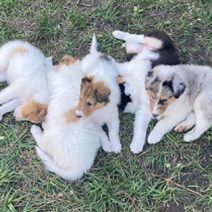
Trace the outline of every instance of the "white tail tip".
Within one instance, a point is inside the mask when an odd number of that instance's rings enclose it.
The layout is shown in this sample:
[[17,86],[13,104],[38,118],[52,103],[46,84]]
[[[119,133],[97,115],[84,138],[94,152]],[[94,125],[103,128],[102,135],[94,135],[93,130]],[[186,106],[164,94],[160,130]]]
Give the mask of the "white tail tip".
[[90,53],[94,53],[98,52],[97,48],[98,46],[96,36],[94,32],[92,39],[91,48],[90,49]]

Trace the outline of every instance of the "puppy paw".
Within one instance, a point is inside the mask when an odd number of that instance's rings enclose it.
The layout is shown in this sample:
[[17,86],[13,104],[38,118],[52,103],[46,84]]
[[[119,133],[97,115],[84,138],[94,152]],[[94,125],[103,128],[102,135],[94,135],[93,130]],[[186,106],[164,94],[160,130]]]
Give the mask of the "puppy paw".
[[120,153],[122,148],[122,147],[120,142],[115,142],[113,143],[112,141],[111,146],[111,148],[112,152],[116,153]]
[[38,142],[39,139],[42,133],[41,129],[39,129],[41,128],[35,125],[33,125],[30,130],[31,133],[36,142]]
[[183,138],[184,141],[186,142],[190,142],[198,138],[195,133],[193,133],[189,132],[185,134]]
[[144,144],[140,141],[135,140],[134,139],[130,145],[130,149],[133,153],[137,154],[141,152],[142,152]]
[[160,140],[160,139],[156,134],[150,133],[150,135],[149,135],[147,140],[149,144],[155,144],[159,142]]
[[0,122],[3,118],[3,115],[0,115]]
[[105,139],[103,140],[102,138],[101,142],[102,148],[105,152],[111,152],[112,150],[111,145],[109,139]]
[[112,34],[115,38],[119,39],[124,40],[125,36],[125,33],[121,31],[117,30],[116,30],[112,32]]
[[174,130],[176,132],[185,132],[189,130],[192,126],[190,125],[186,125],[185,123],[181,123],[175,127]]

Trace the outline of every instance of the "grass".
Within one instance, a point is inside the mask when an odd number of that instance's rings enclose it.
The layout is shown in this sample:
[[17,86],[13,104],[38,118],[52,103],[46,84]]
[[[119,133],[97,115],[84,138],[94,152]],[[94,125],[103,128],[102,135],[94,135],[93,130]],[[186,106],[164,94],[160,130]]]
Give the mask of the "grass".
[[[153,146],[146,144],[143,152],[138,155],[133,155],[128,148],[132,137],[133,119],[132,115],[121,114],[121,138],[123,149],[120,155],[107,154],[100,150],[93,166],[89,173],[80,180],[72,183],[67,182],[44,170],[35,153],[34,142],[29,132],[30,124],[25,122],[18,123],[14,122],[12,115],[8,113],[0,125],[0,211],[172,211],[212,211],[212,159],[211,155],[212,149],[212,131],[209,131],[197,141],[190,143],[182,143],[182,134],[170,133],[158,144]],[[212,6],[210,0],[185,0],[181,1],[167,0],[110,0],[96,1],[82,0],[79,6],[75,0],[62,1],[50,0],[45,1],[39,0],[5,0],[0,2],[0,44],[13,39],[25,39],[42,49],[46,55],[53,55],[57,62],[66,53],[82,58],[87,53],[92,34],[95,30],[98,37],[101,49],[119,60],[124,60],[124,52],[120,48],[121,42],[112,38],[111,32],[116,29],[139,33],[154,29],[165,29],[176,42],[179,49],[181,58],[183,63],[212,64],[211,52],[212,48]],[[85,6],[83,4],[94,4]]]

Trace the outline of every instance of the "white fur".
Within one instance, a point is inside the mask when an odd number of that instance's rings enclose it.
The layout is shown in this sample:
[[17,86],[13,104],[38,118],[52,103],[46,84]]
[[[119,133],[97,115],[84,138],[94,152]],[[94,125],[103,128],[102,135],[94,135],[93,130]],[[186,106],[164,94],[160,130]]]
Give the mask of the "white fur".
[[117,64],[120,71],[120,75],[124,77],[125,83],[125,88],[126,94],[130,94],[132,101],[125,109],[125,112],[135,113],[134,131],[133,135],[133,139],[131,143],[130,148],[132,152],[137,153],[141,152],[145,143],[147,127],[151,119],[151,113],[149,109],[149,104],[150,104],[148,95],[145,88],[145,77],[147,73],[151,70],[151,62],[147,60],[139,60],[135,59],[128,62],[126,62],[121,64]]
[[[207,130],[212,126],[211,111],[210,105],[212,101],[211,88],[212,73],[212,69],[208,66],[186,65],[177,65],[175,66],[161,65],[154,68],[155,77],[159,77],[162,82],[164,81],[173,79],[176,76],[181,79],[181,83],[185,83],[185,90],[174,102],[170,104],[162,115],[162,117],[151,132],[148,138],[148,143],[153,144],[159,142],[165,134],[172,130],[172,128],[178,125],[175,129],[178,129],[183,126],[190,128],[196,125],[195,127],[184,135],[184,141],[192,141],[198,138]],[[156,114],[159,111],[155,110]]]
[[[0,92],[0,104],[3,104],[0,108],[0,120],[4,114],[12,111],[22,105],[23,105],[29,101],[32,100],[45,105],[48,101],[48,93],[46,77],[46,72],[48,64],[51,63],[51,59],[45,57],[41,51],[37,48],[26,42],[17,40],[15,41],[11,41],[3,45],[0,49],[0,77],[1,81],[7,81],[8,86]],[[19,52],[14,52],[19,48],[26,49],[26,52],[23,53]]]
[[76,107],[79,96],[81,79],[83,75],[81,71],[81,62],[77,61],[76,63],[68,66],[63,66],[56,72],[51,77],[53,85],[52,86],[52,93],[48,107],[48,112],[43,133],[38,126],[33,126],[31,129],[32,134],[37,143],[37,153],[43,162],[47,170],[48,170],[67,180],[75,180],[81,178],[83,174],[87,172],[93,164],[95,156],[100,145],[98,133],[95,127],[89,119],[80,119],[76,122],[68,123],[65,119],[65,113],[71,109]]
[[[110,61],[102,59],[103,54],[97,51],[97,45],[96,40],[97,39],[93,38],[91,46],[92,51],[87,55],[85,57],[82,61],[82,69],[85,75],[90,76],[94,76],[94,82],[103,81],[105,85],[112,91],[109,97],[109,103],[105,106],[95,111],[91,116],[91,118],[95,124],[100,133],[102,145],[103,149],[108,152],[112,152],[119,153],[121,150],[121,145],[119,135],[119,116],[117,104],[118,106],[120,99],[120,93],[119,88],[116,82],[116,79],[118,75],[118,70],[116,67],[115,62],[113,58],[108,56]],[[109,132],[109,139],[101,127],[105,122],[108,126]],[[78,114],[82,114],[81,111],[77,111]],[[96,50],[93,50],[95,46]]]

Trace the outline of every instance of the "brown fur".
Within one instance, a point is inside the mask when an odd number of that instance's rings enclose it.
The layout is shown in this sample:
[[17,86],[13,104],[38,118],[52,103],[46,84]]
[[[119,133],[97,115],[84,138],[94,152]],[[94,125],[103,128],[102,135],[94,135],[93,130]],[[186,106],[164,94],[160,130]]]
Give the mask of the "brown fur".
[[21,116],[22,121],[23,120],[26,120],[34,123],[38,123],[43,122],[47,114],[47,105],[43,104],[41,104],[33,100],[22,106],[20,110],[22,118]]
[[64,114],[64,117],[67,123],[73,123],[79,121],[79,118],[77,118],[75,113],[76,109],[74,108],[71,109],[67,112]]
[[24,54],[28,52],[28,49],[21,47],[19,47],[15,49],[14,50],[12,53],[11,57],[12,57],[18,54]]
[[176,98],[174,96],[169,98],[165,97],[166,96],[162,96],[159,98],[160,100],[167,99],[167,102],[163,105],[160,106],[160,111],[159,115],[162,115],[165,111],[169,105],[175,101],[176,101]]
[[125,81],[123,77],[119,75],[116,79],[116,82],[119,84],[123,84]]
[[80,95],[80,99],[76,109],[83,112],[85,116],[89,116],[95,111],[103,107],[108,104],[109,100],[109,96],[111,92],[109,88],[105,86],[104,82],[103,81],[99,82],[94,82],[94,77],[86,77],[82,79]]
[[60,63],[56,66],[57,70],[58,70],[64,65],[69,66],[67,65],[74,64],[76,62],[76,58],[75,60],[72,56],[66,55],[64,56],[62,57],[64,58],[62,58]]

